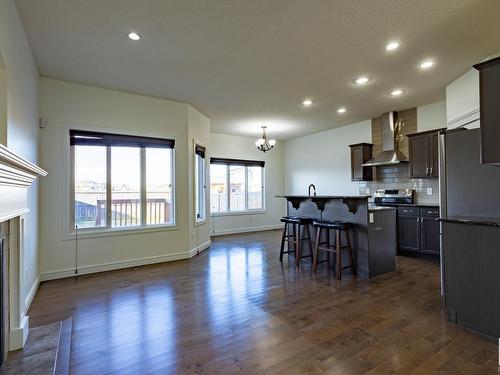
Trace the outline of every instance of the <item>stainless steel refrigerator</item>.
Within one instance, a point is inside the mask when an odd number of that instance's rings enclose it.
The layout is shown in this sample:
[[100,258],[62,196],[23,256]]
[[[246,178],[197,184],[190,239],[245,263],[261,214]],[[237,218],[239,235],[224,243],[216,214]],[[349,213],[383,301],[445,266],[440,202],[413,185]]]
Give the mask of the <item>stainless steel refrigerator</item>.
[[485,217],[500,218],[500,166],[482,165],[480,161],[480,129],[474,129],[467,130],[462,128],[443,132],[440,137],[440,147],[439,151],[440,157],[440,203],[441,217]]

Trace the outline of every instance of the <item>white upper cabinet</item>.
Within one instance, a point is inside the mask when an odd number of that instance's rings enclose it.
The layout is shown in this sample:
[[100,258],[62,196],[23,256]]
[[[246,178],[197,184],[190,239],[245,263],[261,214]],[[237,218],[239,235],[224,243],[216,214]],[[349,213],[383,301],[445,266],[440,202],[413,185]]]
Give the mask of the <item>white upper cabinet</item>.
[[447,128],[449,129],[456,128],[467,124],[467,128],[479,127],[480,112],[479,87],[479,72],[475,69],[471,69],[451,83],[446,88],[446,98]]

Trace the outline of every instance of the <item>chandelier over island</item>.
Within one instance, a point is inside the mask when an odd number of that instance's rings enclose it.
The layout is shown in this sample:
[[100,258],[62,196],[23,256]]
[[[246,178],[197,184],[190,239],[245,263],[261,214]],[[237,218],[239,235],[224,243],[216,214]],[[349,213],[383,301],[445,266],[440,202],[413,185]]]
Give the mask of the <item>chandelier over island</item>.
[[276,140],[272,139],[267,140],[266,130],[267,126],[262,126],[263,132],[263,136],[255,142],[256,147],[260,150],[264,152],[266,152],[272,149],[276,143]]

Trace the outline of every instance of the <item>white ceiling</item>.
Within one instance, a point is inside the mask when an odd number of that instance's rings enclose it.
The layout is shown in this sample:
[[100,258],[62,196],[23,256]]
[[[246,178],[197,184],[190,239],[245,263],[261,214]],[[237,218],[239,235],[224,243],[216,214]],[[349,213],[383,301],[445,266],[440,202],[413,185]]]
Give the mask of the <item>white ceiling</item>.
[[[257,136],[263,123],[267,123],[269,136],[280,139],[289,139],[377,116],[388,110],[403,109],[443,99],[445,86],[481,59],[500,50],[500,1],[496,0],[228,0],[84,0],[17,0],[18,7],[42,75],[67,80],[187,102],[212,118],[211,127],[214,132]],[[352,80],[360,74],[370,75],[374,80],[366,87],[353,87]],[[419,62],[427,58],[435,59],[436,66],[424,73],[418,69]],[[400,49],[392,53],[385,52],[385,43],[394,39],[401,41]],[[141,34],[142,41],[132,42],[126,36],[131,29]],[[388,95],[392,88],[403,88],[407,92],[397,99]],[[306,96],[316,102],[311,108],[303,108],[300,104]],[[336,113],[338,106],[347,106],[348,112],[341,116]]]

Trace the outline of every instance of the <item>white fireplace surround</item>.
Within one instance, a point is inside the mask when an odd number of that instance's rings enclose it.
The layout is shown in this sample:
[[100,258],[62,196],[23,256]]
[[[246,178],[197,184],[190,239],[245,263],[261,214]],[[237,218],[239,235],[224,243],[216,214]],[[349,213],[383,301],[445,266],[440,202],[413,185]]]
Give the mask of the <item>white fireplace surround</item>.
[[7,333],[9,342],[9,350],[15,350],[23,347],[27,337],[29,328],[29,320],[26,314],[27,306],[25,299],[33,296],[23,296],[23,271],[24,217],[29,212],[28,203],[28,189],[39,176],[46,176],[47,172],[34,164],[16,154],[4,146],[0,144],[0,222],[9,221],[9,260],[7,258],[9,286],[8,284],[9,295],[5,298],[5,302],[8,306],[9,329]]

